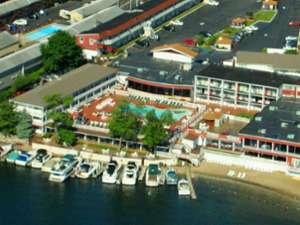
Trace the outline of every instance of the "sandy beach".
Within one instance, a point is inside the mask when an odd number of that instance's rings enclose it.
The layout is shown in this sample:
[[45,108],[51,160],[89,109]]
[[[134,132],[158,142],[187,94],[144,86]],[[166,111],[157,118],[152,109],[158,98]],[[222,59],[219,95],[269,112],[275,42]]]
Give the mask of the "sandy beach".
[[[192,175],[194,178],[200,175],[208,176],[213,177],[218,177],[224,179],[228,179],[234,181],[255,185],[284,194],[294,199],[300,200],[300,178],[298,179],[294,178],[283,173],[279,172],[268,173],[251,170],[246,169],[242,167],[232,166],[226,166],[218,164],[213,163],[209,163],[204,160],[199,167],[192,167]],[[237,176],[238,172],[245,173],[246,176],[242,179]],[[227,175],[230,170],[235,171],[235,176],[231,177]],[[181,168],[177,168],[179,173],[184,173],[185,170],[182,166]]]

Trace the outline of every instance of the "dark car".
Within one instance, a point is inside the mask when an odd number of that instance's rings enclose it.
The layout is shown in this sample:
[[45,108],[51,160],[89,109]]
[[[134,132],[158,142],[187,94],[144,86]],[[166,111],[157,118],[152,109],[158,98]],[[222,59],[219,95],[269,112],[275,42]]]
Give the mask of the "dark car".
[[136,41],[136,44],[140,47],[149,47],[150,46],[150,42],[147,40],[140,40]]
[[201,35],[207,38],[212,36],[213,35],[209,32],[205,31],[201,31],[200,30],[199,35]]
[[162,28],[166,31],[173,32],[175,32],[176,31],[175,26],[171,25],[167,25]]

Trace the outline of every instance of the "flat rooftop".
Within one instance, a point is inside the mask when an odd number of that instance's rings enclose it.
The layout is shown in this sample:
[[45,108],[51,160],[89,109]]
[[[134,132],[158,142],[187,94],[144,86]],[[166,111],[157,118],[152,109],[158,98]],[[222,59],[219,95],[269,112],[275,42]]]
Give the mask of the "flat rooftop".
[[247,135],[275,139],[292,142],[300,143],[300,99],[292,98],[281,98],[276,102],[272,103],[266,107],[253,118],[250,123],[243,128],[240,132],[241,135]]
[[47,83],[46,84],[33,89],[13,99],[13,101],[21,103],[33,105],[41,107],[46,107],[47,103],[43,100],[44,96],[55,94],[61,94],[62,97],[66,97],[72,95],[76,92],[91,85],[101,79],[115,74],[117,70],[113,68],[101,66],[96,64],[86,64],[61,76],[60,79]]
[[133,54],[130,54],[128,58],[119,60],[113,64],[118,65],[119,71],[129,73],[128,75],[136,78],[154,82],[173,84],[180,85],[193,85],[194,77],[199,71],[205,67],[205,66],[199,63],[193,63],[190,71],[184,71],[181,63],[159,59],[155,59],[149,52],[142,51],[144,52],[137,52]]
[[99,33],[113,28],[117,26],[125,23],[129,20],[138,16],[152,8],[160,4],[166,1],[164,0],[151,0],[153,1],[148,1],[143,4],[142,4],[136,9],[132,12],[127,12],[105,23],[101,23],[96,27],[88,31],[83,32],[85,33]]
[[222,79],[232,81],[237,81],[241,82],[254,84],[275,87],[280,87],[283,83],[288,84],[300,84],[300,80],[299,77],[288,75],[284,75],[273,73],[258,71],[251,70],[238,68],[218,66],[219,65],[210,65],[199,73],[199,75],[214,78]]

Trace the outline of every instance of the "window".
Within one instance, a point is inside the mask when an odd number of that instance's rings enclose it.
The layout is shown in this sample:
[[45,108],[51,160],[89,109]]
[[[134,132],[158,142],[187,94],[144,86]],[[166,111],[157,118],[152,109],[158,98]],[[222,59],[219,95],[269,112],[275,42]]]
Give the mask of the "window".
[[89,44],[92,45],[94,45],[95,41],[95,39],[91,38],[89,40]]
[[79,42],[82,44],[84,41],[84,39],[81,35],[79,38]]

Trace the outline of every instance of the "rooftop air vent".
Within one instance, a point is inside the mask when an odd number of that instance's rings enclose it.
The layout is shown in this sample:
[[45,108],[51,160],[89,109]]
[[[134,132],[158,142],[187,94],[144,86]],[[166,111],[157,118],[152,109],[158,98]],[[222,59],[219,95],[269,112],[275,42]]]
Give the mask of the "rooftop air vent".
[[281,127],[284,128],[288,127],[288,123],[286,122],[281,122]]
[[296,115],[299,116],[300,116],[300,111],[296,111]]
[[278,107],[276,106],[270,106],[269,109],[270,111],[274,111],[278,110]]
[[266,129],[260,129],[259,128],[258,133],[262,134],[266,134]]
[[293,140],[295,138],[295,134],[288,134],[287,137],[288,139]]
[[168,72],[166,71],[159,71],[159,75],[164,76],[168,74]]
[[144,68],[139,67],[138,69],[137,67],[137,72],[141,73],[144,72]]
[[256,116],[255,119],[255,121],[260,122],[262,121],[262,117],[260,116]]

